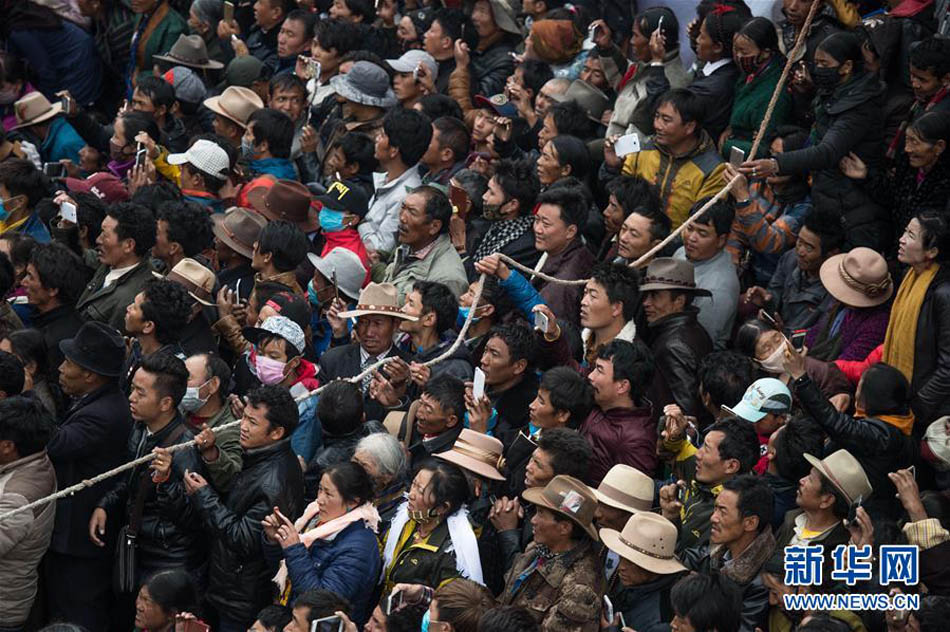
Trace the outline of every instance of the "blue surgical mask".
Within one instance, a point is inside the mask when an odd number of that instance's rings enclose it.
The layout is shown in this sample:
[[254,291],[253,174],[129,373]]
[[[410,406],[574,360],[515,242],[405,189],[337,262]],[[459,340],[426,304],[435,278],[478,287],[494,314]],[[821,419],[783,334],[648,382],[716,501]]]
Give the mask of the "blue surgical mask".
[[9,216],[9,212],[6,208],[4,199],[0,197],[0,221],[5,221]]
[[317,291],[314,288],[312,278],[307,285],[307,292],[308,298],[310,302],[313,306],[320,306],[321,302],[318,297]]
[[245,159],[249,160],[253,160],[255,152],[253,142],[248,140],[246,137],[242,137],[241,145],[241,149],[242,155]]
[[340,211],[332,210],[323,207],[319,213],[319,221],[320,225],[325,232],[336,232],[344,229],[345,227],[343,221],[344,213]]
[[[469,314],[472,308],[470,307],[459,306],[459,315],[463,322],[467,319]],[[478,322],[481,318],[477,316],[473,316],[472,321],[473,324]]]
[[427,609],[421,621],[420,632],[428,632],[429,628],[430,619],[430,615]]

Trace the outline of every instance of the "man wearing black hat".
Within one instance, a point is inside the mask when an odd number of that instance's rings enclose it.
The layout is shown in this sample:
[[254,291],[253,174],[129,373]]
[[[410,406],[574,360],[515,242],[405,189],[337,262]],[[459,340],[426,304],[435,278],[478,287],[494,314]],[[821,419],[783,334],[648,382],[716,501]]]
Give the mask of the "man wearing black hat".
[[[48,454],[54,465],[60,490],[117,466],[125,459],[125,444],[132,422],[127,401],[116,382],[125,358],[125,343],[117,331],[100,322],[90,321],[80,328],[75,337],[62,340],[58,346],[65,358],[59,369],[59,385],[74,400],[47,446]],[[47,597],[52,618],[74,622],[92,630],[107,629],[111,597],[112,545],[100,548],[93,545],[88,539],[88,520],[100,497],[119,479],[114,478],[57,501],[56,516],[51,543],[45,559]]]

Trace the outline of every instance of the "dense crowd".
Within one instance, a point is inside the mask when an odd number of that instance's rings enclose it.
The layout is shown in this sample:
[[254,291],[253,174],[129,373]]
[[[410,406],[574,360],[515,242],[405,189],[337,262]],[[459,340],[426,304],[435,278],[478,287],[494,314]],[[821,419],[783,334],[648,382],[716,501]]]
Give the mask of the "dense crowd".
[[[950,616],[950,0],[572,0],[124,0],[0,0],[0,438],[0,632],[562,632],[938,632]],[[869,609],[794,605],[801,595],[888,595],[890,608]],[[143,462],[98,480],[92,478],[143,456]]]

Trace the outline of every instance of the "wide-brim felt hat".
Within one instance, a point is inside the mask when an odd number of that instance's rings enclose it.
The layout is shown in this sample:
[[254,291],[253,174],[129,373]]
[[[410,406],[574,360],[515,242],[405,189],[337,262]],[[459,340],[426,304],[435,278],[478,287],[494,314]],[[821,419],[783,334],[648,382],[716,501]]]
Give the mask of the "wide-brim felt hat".
[[224,64],[209,58],[204,40],[200,35],[189,35],[181,34],[178,39],[172,46],[168,52],[163,55],[154,55],[153,59],[165,61],[178,65],[195,68],[218,70],[223,68]]
[[593,524],[594,516],[597,506],[597,499],[589,487],[579,480],[573,477],[565,475],[557,475],[544,487],[535,487],[527,489],[521,494],[524,500],[531,503],[562,515],[570,519],[584,529],[593,540],[600,540],[597,531]]
[[600,537],[603,543],[608,549],[648,571],[665,575],[680,573],[688,569],[675,557],[675,547],[677,539],[677,528],[673,523],[658,514],[643,512],[634,515],[628,520],[622,531],[605,528],[600,530]]
[[358,317],[365,315],[377,315],[388,316],[410,321],[418,321],[417,317],[409,315],[402,311],[402,307],[399,302],[398,290],[392,283],[370,283],[360,294],[356,309],[339,313],[339,317],[344,318]]
[[840,449],[823,459],[818,458],[808,453],[803,454],[804,458],[844,496],[849,503],[854,503],[859,497],[865,500],[873,493],[873,489],[861,464],[850,452],[844,449]]
[[878,306],[889,300],[894,292],[894,285],[885,258],[874,250],[864,247],[857,247],[848,252],[829,257],[821,266],[819,274],[822,284],[835,299],[851,307],[862,308]]
[[670,290],[690,292],[698,296],[712,296],[710,291],[696,286],[693,265],[689,261],[671,258],[658,258],[651,262],[648,267],[643,282],[640,286],[640,291]]
[[316,231],[319,226],[319,215],[312,205],[312,197],[308,188],[301,183],[293,180],[279,180],[270,188],[258,187],[250,191],[247,195],[248,200],[254,208],[270,220],[285,220],[295,224],[305,233]]
[[123,338],[118,331],[99,321],[88,321],[81,326],[74,337],[59,341],[59,348],[65,357],[79,366],[94,373],[108,377],[116,377],[120,375],[125,361],[126,347]]
[[434,455],[437,458],[450,462],[483,478],[498,481],[505,481],[505,476],[499,471],[504,465],[503,451],[504,447],[501,441],[493,437],[466,428],[462,430],[451,449]]
[[248,259],[253,258],[254,245],[267,222],[266,217],[250,209],[239,207],[233,207],[225,213],[217,213],[212,216],[212,226],[213,234],[231,249]]
[[17,124],[13,126],[11,130],[32,126],[49,120],[63,112],[62,105],[59,101],[53,104],[39,91],[35,91],[24,96],[14,103],[14,112]]

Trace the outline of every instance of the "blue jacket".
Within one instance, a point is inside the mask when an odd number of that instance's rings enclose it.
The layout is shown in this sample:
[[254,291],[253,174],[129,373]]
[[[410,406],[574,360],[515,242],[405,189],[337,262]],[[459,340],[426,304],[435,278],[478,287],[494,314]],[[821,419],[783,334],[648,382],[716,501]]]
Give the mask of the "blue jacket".
[[40,147],[41,156],[44,162],[57,162],[62,159],[70,159],[74,164],[79,165],[79,152],[86,144],[72,125],[60,116],[51,119],[48,135]]
[[45,244],[51,242],[51,236],[47,228],[43,223],[39,216],[34,211],[25,222],[12,231],[33,237],[38,243]]
[[267,159],[252,160],[248,166],[250,171],[255,177],[264,174],[268,174],[280,179],[297,180],[297,173],[292,162],[288,159],[278,158],[269,158]]
[[316,540],[308,549],[300,542],[283,550],[294,597],[309,589],[318,588],[329,590],[349,600],[353,605],[354,619],[359,625],[367,621],[375,604],[371,602],[373,591],[369,589],[377,584],[381,569],[381,558],[376,535],[360,520],[347,526],[332,539]]
[[298,403],[299,424],[291,436],[291,445],[293,452],[309,463],[316,453],[323,446],[322,426],[316,415],[318,397],[310,397]]
[[539,304],[546,304],[544,300],[538,292],[524,276],[519,272],[515,270],[511,270],[508,279],[500,281],[500,286],[504,289],[515,304],[526,316],[529,320],[533,317],[532,308]]
[[80,105],[88,105],[97,100],[102,90],[103,76],[102,67],[94,37],[78,26],[67,20],[62,20],[59,29],[13,29],[8,36],[9,49],[16,55],[30,62],[33,85],[55,103],[55,91],[68,90]]

